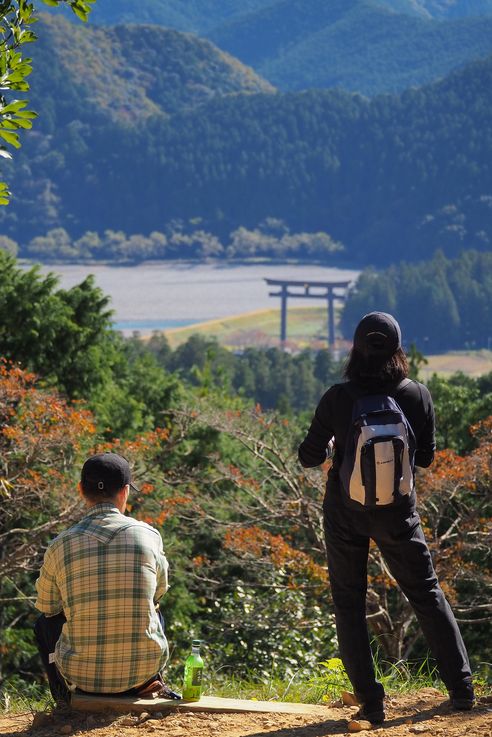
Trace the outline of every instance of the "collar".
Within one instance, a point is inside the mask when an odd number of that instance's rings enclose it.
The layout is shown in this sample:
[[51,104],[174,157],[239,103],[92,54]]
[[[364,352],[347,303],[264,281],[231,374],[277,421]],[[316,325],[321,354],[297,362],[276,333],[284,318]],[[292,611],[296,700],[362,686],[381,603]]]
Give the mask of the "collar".
[[102,514],[110,513],[121,514],[119,510],[113,503],[109,502],[103,502],[97,504],[90,508],[84,517],[89,517],[96,516]]

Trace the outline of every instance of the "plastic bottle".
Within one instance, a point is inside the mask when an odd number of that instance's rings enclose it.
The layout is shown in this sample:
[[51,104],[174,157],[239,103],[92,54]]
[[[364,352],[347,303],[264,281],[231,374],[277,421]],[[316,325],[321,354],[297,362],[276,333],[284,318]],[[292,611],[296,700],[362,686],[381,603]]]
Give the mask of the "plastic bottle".
[[193,701],[197,701],[200,699],[202,687],[203,660],[200,654],[200,650],[201,640],[192,640],[192,652],[185,661],[185,667],[182,700]]

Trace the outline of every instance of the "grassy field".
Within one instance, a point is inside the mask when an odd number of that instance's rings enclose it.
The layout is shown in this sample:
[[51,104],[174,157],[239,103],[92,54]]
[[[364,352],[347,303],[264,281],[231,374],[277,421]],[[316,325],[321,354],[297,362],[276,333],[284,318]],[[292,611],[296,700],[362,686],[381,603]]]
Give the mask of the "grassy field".
[[[173,348],[184,342],[193,334],[216,338],[220,344],[233,349],[243,348],[248,346],[267,347],[280,345],[280,310],[276,309],[260,310],[226,318],[196,324],[189,327],[172,329],[165,332],[170,344]],[[287,346],[293,349],[301,349],[307,347],[325,348],[327,344],[327,312],[325,308],[296,307],[288,309],[287,326]]]
[[[174,348],[184,342],[193,334],[216,338],[220,344],[231,349],[240,349],[250,346],[263,347],[280,346],[280,309],[270,309],[252,312],[217,320],[197,324],[184,328],[176,328],[165,332],[170,344]],[[287,349],[297,350],[309,347],[316,349],[327,347],[327,317],[326,308],[296,307],[288,309],[287,332]],[[421,372],[423,380],[428,379],[434,372],[446,376],[459,371],[472,376],[477,376],[492,371],[492,351],[480,350],[476,351],[457,351],[444,354],[427,356],[428,364],[422,367]],[[339,340],[336,346],[342,356],[351,347],[348,342]]]

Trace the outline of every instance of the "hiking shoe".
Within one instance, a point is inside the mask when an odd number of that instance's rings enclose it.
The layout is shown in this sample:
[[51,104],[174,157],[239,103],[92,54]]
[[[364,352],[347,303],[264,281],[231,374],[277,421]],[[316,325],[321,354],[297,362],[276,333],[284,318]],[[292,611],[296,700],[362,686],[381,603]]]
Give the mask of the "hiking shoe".
[[379,724],[383,723],[385,719],[384,702],[382,699],[373,699],[362,704],[357,715],[360,719],[368,720],[372,724]]
[[449,692],[452,709],[462,711],[467,711],[472,709],[475,703],[475,696],[473,686],[470,682],[464,682]]

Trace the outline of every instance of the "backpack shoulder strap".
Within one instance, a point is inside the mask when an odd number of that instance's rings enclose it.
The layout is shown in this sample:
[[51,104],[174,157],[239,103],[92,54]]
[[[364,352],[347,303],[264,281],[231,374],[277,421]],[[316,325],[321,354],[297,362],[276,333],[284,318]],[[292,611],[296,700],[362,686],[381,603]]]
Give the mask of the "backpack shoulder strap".
[[400,391],[412,383],[413,383],[411,379],[407,378],[403,378],[394,389],[393,392],[395,395]]

